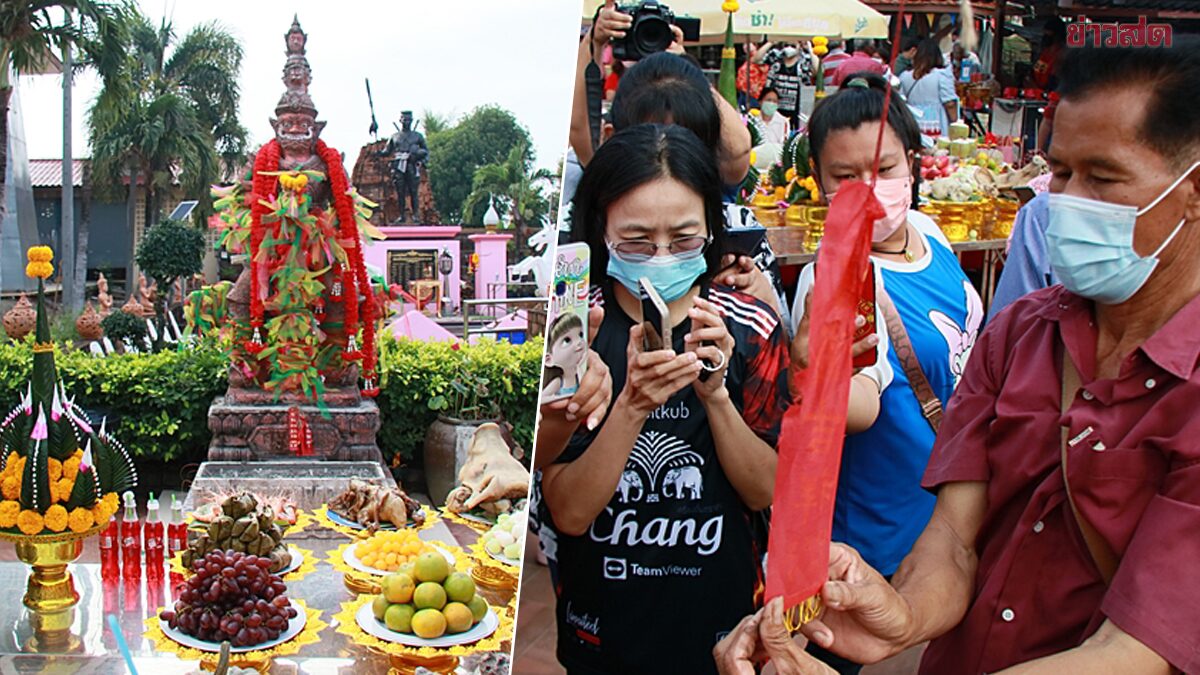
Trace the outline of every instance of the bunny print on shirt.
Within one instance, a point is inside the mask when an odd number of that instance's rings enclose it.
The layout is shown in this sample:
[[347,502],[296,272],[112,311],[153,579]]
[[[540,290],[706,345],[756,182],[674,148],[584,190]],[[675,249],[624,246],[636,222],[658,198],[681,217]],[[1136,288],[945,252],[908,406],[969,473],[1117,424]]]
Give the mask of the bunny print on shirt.
[[928,317],[946,341],[949,351],[950,369],[955,378],[954,383],[956,388],[960,381],[977,338],[984,315],[981,299],[968,282],[963,282],[967,308],[965,327],[959,325],[955,320],[938,310],[930,311]]

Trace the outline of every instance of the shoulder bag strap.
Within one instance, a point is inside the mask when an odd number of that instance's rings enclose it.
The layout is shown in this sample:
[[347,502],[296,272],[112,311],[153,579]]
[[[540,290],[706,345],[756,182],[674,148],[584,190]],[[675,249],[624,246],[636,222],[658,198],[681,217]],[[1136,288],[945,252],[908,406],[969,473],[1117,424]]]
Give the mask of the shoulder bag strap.
[[[1087,547],[1089,554],[1101,575],[1106,586],[1110,584],[1119,563],[1117,555],[1099,533],[1083,515],[1078,508],[1072,494],[1068,479],[1068,466],[1069,428],[1064,425],[1061,429],[1061,465],[1063,480],[1069,506]],[[1061,410],[1064,418],[1081,384],[1080,376],[1064,344],[1062,361],[1063,368]]]
[[923,415],[936,435],[942,421],[943,413],[943,406],[927,380],[900,316],[886,292],[880,289],[878,296],[878,303],[882,311],[891,345],[899,360],[915,395],[920,404]]

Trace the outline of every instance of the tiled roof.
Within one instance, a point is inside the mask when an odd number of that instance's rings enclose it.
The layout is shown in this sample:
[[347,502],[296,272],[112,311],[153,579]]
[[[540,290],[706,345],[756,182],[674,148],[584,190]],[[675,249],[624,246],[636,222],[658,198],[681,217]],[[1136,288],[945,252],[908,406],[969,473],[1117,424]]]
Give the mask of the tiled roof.
[[[62,159],[31,159],[29,162],[32,188],[62,187]],[[73,163],[73,186],[82,187],[83,163],[88,160],[75,159]]]

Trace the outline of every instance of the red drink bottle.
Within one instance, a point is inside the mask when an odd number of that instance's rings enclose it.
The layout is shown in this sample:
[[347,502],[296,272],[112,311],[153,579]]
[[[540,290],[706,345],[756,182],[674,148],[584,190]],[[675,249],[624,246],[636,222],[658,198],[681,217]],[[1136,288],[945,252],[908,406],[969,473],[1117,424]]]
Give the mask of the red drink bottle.
[[152,492],[147,503],[147,518],[143,530],[143,539],[146,556],[146,564],[148,575],[161,579],[163,571],[164,557],[164,528],[160,518],[159,503]]
[[170,521],[167,527],[168,553],[172,558],[187,547],[187,528],[184,522],[182,503],[179,502],[173,493],[171,502]]
[[120,555],[118,547],[119,529],[115,515],[110,517],[109,525],[101,532],[100,537],[101,576],[103,581],[117,581],[120,577]]
[[120,528],[123,576],[127,579],[140,577],[141,569],[141,524],[137,515],[135,496],[130,490],[123,494],[125,509]]

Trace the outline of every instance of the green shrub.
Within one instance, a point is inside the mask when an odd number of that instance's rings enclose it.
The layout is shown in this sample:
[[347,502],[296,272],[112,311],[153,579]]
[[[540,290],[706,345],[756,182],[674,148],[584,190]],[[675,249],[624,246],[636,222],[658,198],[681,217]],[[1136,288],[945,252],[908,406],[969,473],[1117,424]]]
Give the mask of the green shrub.
[[[213,399],[226,389],[226,361],[223,352],[212,344],[202,344],[188,351],[116,355],[98,359],[85,351],[65,349],[60,342],[56,360],[59,374],[69,392],[84,409],[112,416],[117,421],[112,428],[133,456],[168,461],[178,459],[198,462],[204,458],[210,437],[207,425],[207,411]],[[27,345],[8,343],[0,347],[0,404],[6,412],[16,405],[28,379],[32,362],[32,353]]]
[[127,338],[134,344],[138,344],[146,335],[148,331],[145,319],[120,311],[114,311],[102,319],[101,323],[105,335],[115,344]]
[[[135,457],[155,460],[196,462],[204,460],[211,437],[207,424],[208,407],[227,387],[227,360],[224,351],[212,341],[202,341],[194,349],[121,355],[97,358],[82,350],[67,349],[60,343],[56,359],[60,376],[69,392],[86,410],[102,412],[118,420],[112,430]],[[465,374],[489,380],[488,390],[508,421],[514,424],[514,440],[528,451],[532,443],[542,341],[538,340],[519,346],[489,342],[455,349],[446,344],[399,341],[386,337],[380,340],[382,385],[378,400],[383,424],[377,439],[389,464],[396,454],[407,461],[420,456],[425,431],[438,414],[429,408],[429,399],[450,393],[452,380]],[[16,405],[27,383],[33,359],[29,340],[0,344],[0,417]]]
[[430,399],[439,396],[452,396],[454,379],[464,373],[487,379],[490,393],[506,419],[514,425],[513,439],[528,452],[532,446],[534,421],[543,342],[539,338],[518,346],[488,341],[476,345],[457,348],[445,343],[427,343],[386,339],[380,341],[383,384],[377,400],[381,409],[382,426],[377,440],[389,463],[396,454],[407,461],[420,454],[425,433],[439,413],[429,407]]

